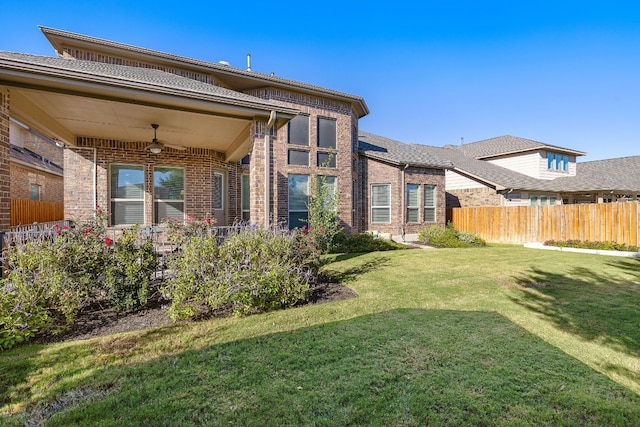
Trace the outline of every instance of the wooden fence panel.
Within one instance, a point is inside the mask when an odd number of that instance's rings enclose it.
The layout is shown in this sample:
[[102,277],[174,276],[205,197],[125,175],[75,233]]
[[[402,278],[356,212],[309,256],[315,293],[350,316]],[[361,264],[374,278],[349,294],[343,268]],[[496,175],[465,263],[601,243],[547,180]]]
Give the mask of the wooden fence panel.
[[640,245],[640,202],[626,202],[624,203],[582,204],[576,205],[499,207],[453,208],[450,214],[451,221],[458,230],[473,233],[490,242],[514,243],[541,242],[548,240],[575,240],[608,241],[635,246]]
[[35,222],[41,222],[58,221],[64,219],[64,207],[63,203],[35,201],[26,199],[12,199],[11,203],[10,224],[12,227],[20,225],[31,224]]

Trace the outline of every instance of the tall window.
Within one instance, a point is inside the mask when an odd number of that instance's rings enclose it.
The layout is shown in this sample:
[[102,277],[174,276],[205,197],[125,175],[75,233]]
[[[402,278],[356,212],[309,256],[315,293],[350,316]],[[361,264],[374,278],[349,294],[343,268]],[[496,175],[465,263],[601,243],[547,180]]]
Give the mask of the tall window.
[[110,192],[111,214],[111,225],[144,224],[144,171],[142,165],[120,165],[114,164],[110,166]]
[[184,216],[184,171],[182,168],[160,167],[154,167],[154,222],[158,223],[169,217],[182,219]]
[[406,221],[409,223],[415,223],[419,222],[419,185],[415,184],[407,184],[406,189]]
[[336,148],[336,120],[326,118],[318,117],[318,147],[325,148]]
[[41,185],[37,184],[30,184],[30,199],[36,201],[40,201],[41,199]]
[[390,184],[371,184],[371,223],[391,223],[391,203]]
[[288,177],[288,221],[290,229],[299,228],[306,224],[308,217],[309,185],[309,176],[305,175],[300,175],[290,174]]
[[304,145],[309,145],[309,116],[305,115],[298,115],[291,120],[288,124],[288,140],[289,144]]
[[241,203],[242,221],[250,221],[250,175],[241,175]]
[[424,185],[424,222],[436,222],[436,185]]
[[224,197],[224,174],[220,172],[213,172],[212,181],[213,179],[213,209],[218,210],[223,210],[224,206],[223,207]]

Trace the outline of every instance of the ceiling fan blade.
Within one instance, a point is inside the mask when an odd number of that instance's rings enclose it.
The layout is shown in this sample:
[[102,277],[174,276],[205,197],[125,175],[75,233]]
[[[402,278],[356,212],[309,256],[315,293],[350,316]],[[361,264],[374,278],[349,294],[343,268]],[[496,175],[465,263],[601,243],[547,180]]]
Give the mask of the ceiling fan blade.
[[163,143],[162,142],[163,146],[174,149],[180,151],[188,150],[186,149],[188,148],[183,146],[177,145],[175,145]]

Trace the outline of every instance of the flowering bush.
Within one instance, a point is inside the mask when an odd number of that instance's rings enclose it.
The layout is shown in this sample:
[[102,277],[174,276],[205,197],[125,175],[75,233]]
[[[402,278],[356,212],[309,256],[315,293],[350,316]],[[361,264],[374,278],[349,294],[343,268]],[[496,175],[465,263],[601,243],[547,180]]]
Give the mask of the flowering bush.
[[204,219],[200,220],[189,216],[183,220],[176,217],[175,218],[169,217],[164,220],[161,225],[166,231],[167,238],[172,242],[179,245],[193,237],[204,237],[215,233],[215,227],[216,221],[208,216]]
[[8,247],[3,254],[8,267],[7,277],[0,281],[0,348],[9,348],[16,344],[32,338],[36,333],[55,334],[65,329],[74,319],[79,309],[91,300],[108,298],[118,310],[146,303],[148,285],[151,273],[155,268],[155,255],[152,242],[147,242],[139,248],[134,246],[137,230],[125,231],[122,241],[115,241],[105,235],[106,215],[98,205],[94,219],[73,227],[53,227],[55,238],[42,238],[23,244]]
[[211,310],[230,309],[236,315],[271,310],[293,305],[308,298],[307,294],[319,266],[319,253],[304,240],[302,233],[276,229],[253,229],[245,228],[229,236],[221,245],[214,236],[195,237],[183,243],[183,251],[170,261],[169,266],[175,273],[175,277],[169,280],[163,292],[173,300],[169,312],[174,319],[187,318],[197,315],[205,307]]

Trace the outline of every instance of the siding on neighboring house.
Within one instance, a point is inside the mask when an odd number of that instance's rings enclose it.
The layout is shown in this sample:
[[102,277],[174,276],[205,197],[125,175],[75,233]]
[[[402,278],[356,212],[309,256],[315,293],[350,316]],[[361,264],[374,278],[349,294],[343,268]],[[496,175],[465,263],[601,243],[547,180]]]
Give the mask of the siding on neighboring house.
[[[540,152],[529,152],[519,154],[490,159],[488,162],[501,166],[538,179],[542,178],[542,174],[547,170],[546,158],[542,159]],[[544,165],[542,162],[544,159]]]
[[486,186],[476,181],[461,175],[457,172],[450,170],[446,170],[446,187],[447,191],[453,190],[468,189],[479,188],[477,189],[485,188]]

